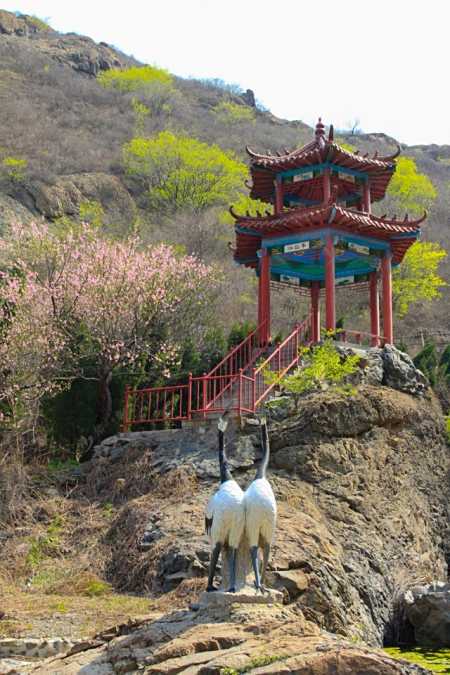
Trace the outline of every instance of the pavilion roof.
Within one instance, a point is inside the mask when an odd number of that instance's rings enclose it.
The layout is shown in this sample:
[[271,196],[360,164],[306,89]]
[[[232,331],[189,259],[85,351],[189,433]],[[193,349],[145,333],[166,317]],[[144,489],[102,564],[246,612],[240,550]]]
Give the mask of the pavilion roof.
[[334,142],[332,126],[328,138],[325,137],[324,126],[320,119],[316,127],[314,140],[300,148],[292,151],[284,150],[275,154],[260,154],[253,151],[247,145],[247,151],[250,156],[250,168],[253,184],[251,191],[251,198],[267,200],[273,193],[273,183],[275,175],[281,172],[324,164],[333,164],[348,170],[367,174],[370,178],[371,184],[372,200],[379,200],[383,198],[389,182],[395,170],[395,159],[400,153],[400,147],[390,156],[378,156],[377,152],[370,158],[368,154],[360,155],[359,151],[351,152]]
[[410,220],[407,216],[403,219],[381,217],[339,206],[336,202],[330,202],[324,206],[308,208],[300,207],[286,210],[276,215],[239,216],[229,209],[236,221],[236,243],[235,260],[252,267],[256,261],[256,252],[261,246],[262,238],[286,236],[323,229],[329,227],[356,236],[366,237],[389,241],[393,254],[393,263],[400,263],[408,248],[420,236],[420,225],[426,217],[426,212],[420,219]]

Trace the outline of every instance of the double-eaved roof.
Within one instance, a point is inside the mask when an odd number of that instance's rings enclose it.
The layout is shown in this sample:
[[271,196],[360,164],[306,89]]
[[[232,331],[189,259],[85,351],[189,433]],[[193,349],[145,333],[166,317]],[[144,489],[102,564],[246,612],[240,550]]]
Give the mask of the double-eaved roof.
[[253,151],[247,145],[247,152],[250,157],[250,170],[253,183],[250,194],[252,198],[269,202],[273,201],[274,181],[277,175],[285,176],[294,175],[305,170],[321,169],[327,166],[333,169],[347,171],[349,175],[370,179],[372,201],[377,201],[383,199],[389,182],[395,170],[395,158],[400,154],[400,147],[390,156],[379,157],[376,152],[371,158],[368,154],[361,155],[358,150],[352,152],[334,142],[332,126],[328,138],[325,137],[324,126],[319,118],[316,128],[314,140],[300,148],[292,151],[284,150],[275,154],[260,154]]
[[241,216],[230,210],[236,221],[236,249],[234,255],[236,262],[252,267],[257,265],[257,250],[261,248],[263,238],[265,239],[294,236],[299,233],[313,233],[318,230],[328,228],[364,238],[390,242],[394,264],[400,263],[409,247],[420,236],[420,225],[426,217],[426,212],[420,219],[410,220],[407,216],[403,219],[380,217],[371,214],[342,207],[333,201],[320,207],[305,208],[301,207],[286,210],[277,215]]

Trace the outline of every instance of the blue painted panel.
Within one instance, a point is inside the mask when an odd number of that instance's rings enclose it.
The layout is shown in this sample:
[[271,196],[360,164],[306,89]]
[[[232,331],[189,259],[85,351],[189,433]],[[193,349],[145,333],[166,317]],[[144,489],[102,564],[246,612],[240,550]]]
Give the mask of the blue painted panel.
[[[325,279],[325,274],[312,274],[301,271],[286,270],[286,268],[275,266],[277,265],[271,265],[271,272],[282,275],[301,279],[309,281],[317,281],[315,280],[324,281]],[[336,278],[351,276],[355,275],[360,276],[368,274],[375,269],[372,267],[368,266],[365,268],[349,269],[340,272],[336,272]]]
[[368,173],[343,167],[326,161],[325,163],[317,164],[279,172],[275,175],[278,177],[290,177],[304,173],[314,172],[326,168],[330,168],[333,170],[360,178],[365,181],[368,180]]

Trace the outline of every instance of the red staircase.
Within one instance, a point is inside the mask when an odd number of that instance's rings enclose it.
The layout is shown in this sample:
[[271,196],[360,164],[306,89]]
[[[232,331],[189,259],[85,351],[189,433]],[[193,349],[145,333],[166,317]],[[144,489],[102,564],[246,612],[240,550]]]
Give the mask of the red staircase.
[[234,411],[238,414],[254,413],[273,391],[275,384],[265,383],[264,372],[270,370],[282,376],[298,363],[300,347],[310,344],[310,320],[306,319],[303,323],[296,325],[290,335],[280,344],[273,347],[265,342],[265,327],[264,323],[251,333],[238,345],[209,373],[199,377],[189,376],[188,383],[173,386],[139,389],[126,388],[125,399],[123,430],[128,431],[131,427],[162,422],[176,422],[220,413],[226,410]]

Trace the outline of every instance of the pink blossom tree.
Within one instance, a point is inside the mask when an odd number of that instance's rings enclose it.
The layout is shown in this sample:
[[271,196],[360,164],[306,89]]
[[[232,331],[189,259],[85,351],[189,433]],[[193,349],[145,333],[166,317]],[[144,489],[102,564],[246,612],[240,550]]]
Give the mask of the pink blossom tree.
[[98,432],[102,433],[111,415],[110,383],[114,372],[135,367],[144,359],[165,376],[169,376],[171,368],[177,363],[185,336],[201,338],[210,317],[219,281],[217,270],[201,263],[195,257],[179,255],[172,247],[162,244],[152,248],[146,247],[135,237],[120,242],[101,238],[93,226],[82,224],[61,232],[44,224],[34,224],[30,226],[14,225],[0,249],[0,259],[4,271],[0,282],[0,324],[3,335],[0,354],[4,367],[0,382],[0,397],[17,416],[24,407],[36,410],[42,397],[68,386],[73,379],[86,376],[82,363],[94,363],[94,376],[99,382],[100,412]]

